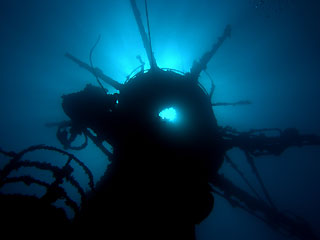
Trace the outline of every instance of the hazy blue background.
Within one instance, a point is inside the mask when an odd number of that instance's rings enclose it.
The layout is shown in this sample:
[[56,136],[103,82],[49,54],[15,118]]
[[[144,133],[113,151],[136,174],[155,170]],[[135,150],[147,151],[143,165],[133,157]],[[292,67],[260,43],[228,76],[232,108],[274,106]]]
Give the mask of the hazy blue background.
[[[222,1],[208,0],[149,0],[149,12],[153,49],[159,66],[188,71],[194,60],[199,58],[213,44],[223,31],[226,24],[232,24],[232,38],[228,39],[211,61],[207,70],[214,77],[216,88],[214,101],[234,101],[250,99],[253,105],[240,107],[222,107],[214,109],[220,126],[228,125],[241,130],[270,127],[296,127],[304,133],[320,133],[319,119],[320,92],[320,25],[318,1],[270,0],[226,0]],[[63,54],[67,51],[87,62],[90,49],[100,33],[101,40],[93,55],[94,65],[100,67],[106,74],[122,83],[126,77],[139,63],[135,56],[139,54],[147,61],[138,30],[128,0],[101,0],[97,1],[81,0],[0,0],[0,146],[4,149],[17,151],[33,144],[45,143],[49,145],[59,146],[55,136],[55,129],[44,128],[45,122],[65,120],[61,105],[61,95],[81,90],[88,83],[96,84],[94,77],[65,58]],[[320,192],[319,188],[320,148],[306,147],[302,149],[292,148],[279,157],[266,157],[257,159],[257,165],[275,203],[283,210],[288,209],[306,218],[319,234]],[[197,228],[198,240],[221,239],[286,239],[262,223],[238,209],[234,209],[225,201],[216,196],[215,211]],[[93,145],[84,151],[75,154],[91,168],[97,181],[108,164],[104,157]],[[229,154],[251,180],[255,181],[241,153],[233,151]],[[244,186],[227,164],[220,170],[239,185]],[[3,190],[8,192],[36,190],[12,185]],[[55,162],[57,156],[53,154],[32,157]],[[200,81],[208,87],[210,82],[203,74]],[[139,7],[143,8],[143,0],[137,0]]]

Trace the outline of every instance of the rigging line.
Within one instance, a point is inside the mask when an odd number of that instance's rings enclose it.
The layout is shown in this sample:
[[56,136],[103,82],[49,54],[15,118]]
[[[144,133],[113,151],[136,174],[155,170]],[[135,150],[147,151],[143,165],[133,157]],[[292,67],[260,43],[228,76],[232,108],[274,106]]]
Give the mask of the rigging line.
[[16,155],[16,153],[12,151],[10,152],[5,151],[0,148],[0,154],[4,155],[8,157],[15,157]]
[[[91,68],[94,69],[92,61],[92,54],[95,48],[99,42],[101,38],[101,35],[99,35],[98,38],[93,46],[90,51],[89,57],[90,63]],[[94,73],[94,74],[99,85],[103,90],[106,95],[107,93],[107,92],[101,83],[97,75],[97,74]]]
[[255,189],[250,183],[249,181],[245,176],[240,170],[237,166],[226,153],[225,158],[226,160],[231,166],[240,176],[250,189],[255,195],[259,200],[263,200],[262,199],[258,193]]
[[247,207],[241,204],[241,201],[237,200],[238,199],[233,199],[228,195],[224,193],[222,193],[217,190],[213,188],[213,192],[219,196],[223,198],[228,201],[231,205],[233,207],[237,207],[243,210],[262,221],[268,224],[268,222],[266,218],[262,216],[259,216],[254,210],[247,206]]
[[247,151],[244,151],[248,162],[252,169],[252,170],[256,177],[263,191],[265,196],[266,196],[268,203],[269,201],[270,206],[276,209],[276,207],[271,198],[269,193],[266,188],[260,175],[257,168],[256,167],[254,163],[253,158]]
[[222,174],[217,174],[216,176],[212,177],[210,181],[213,188],[213,192],[224,198],[230,202],[231,206],[251,210],[248,213],[253,215],[264,221],[270,226],[274,229],[279,231],[281,229],[282,234],[285,230],[285,232],[293,235],[302,240],[307,239],[314,240],[318,239],[308,224],[309,223],[302,224],[298,222],[296,218],[293,218],[281,212],[277,209],[270,207],[268,203],[264,201],[259,200],[252,196],[248,193],[235,185]]
[[155,67],[154,66],[154,59],[152,47],[151,40],[150,28],[149,21],[148,9],[147,0],[145,0],[145,8],[147,21],[148,35],[149,43],[151,58],[151,68]]
[[241,209],[249,214],[254,217],[260,220],[279,233],[286,237],[290,237],[290,236],[294,235],[293,231],[285,228],[287,226],[280,226],[280,223],[278,226],[265,216],[261,216],[253,209],[248,206],[245,206],[241,204],[239,200],[232,199],[232,198],[224,193],[222,193],[218,191],[215,189],[213,189],[213,192],[222,198],[223,198],[228,201],[231,205],[233,207],[237,207]]

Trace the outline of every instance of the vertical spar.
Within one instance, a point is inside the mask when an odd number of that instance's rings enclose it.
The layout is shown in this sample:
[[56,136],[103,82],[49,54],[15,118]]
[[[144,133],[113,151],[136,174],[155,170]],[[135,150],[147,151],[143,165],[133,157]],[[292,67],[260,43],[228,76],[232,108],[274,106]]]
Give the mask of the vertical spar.
[[146,13],[148,30],[148,36],[147,34],[143,25],[140,13],[137,7],[136,2],[135,0],[130,0],[131,5],[134,15],[136,21],[138,26],[139,30],[143,43],[145,49],[147,54],[151,69],[153,69],[157,67],[157,65],[152,51],[150,33],[149,20],[147,6],[147,1],[145,0]]

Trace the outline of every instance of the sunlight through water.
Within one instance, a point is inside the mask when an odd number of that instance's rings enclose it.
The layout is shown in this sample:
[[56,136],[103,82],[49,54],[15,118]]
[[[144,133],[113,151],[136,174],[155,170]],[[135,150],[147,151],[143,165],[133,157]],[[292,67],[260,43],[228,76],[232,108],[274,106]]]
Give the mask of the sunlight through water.
[[177,118],[176,110],[172,107],[168,108],[167,108],[163,110],[159,113],[159,116],[164,120],[166,120],[170,122],[175,122]]

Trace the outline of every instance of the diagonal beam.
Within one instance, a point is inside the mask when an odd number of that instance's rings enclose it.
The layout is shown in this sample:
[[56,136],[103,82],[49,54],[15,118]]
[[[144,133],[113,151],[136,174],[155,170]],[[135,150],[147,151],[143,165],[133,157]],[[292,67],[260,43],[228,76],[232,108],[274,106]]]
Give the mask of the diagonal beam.
[[236,106],[243,105],[247,105],[251,104],[251,102],[247,100],[240,100],[242,101],[232,102],[218,102],[210,104],[213,106]]
[[68,53],[66,53],[65,56],[74,62],[77,63],[80,67],[85,69],[92,73],[94,76],[99,78],[116,89],[121,91],[123,84],[120,83],[107,76],[98,68],[93,68],[88,64],[84,62],[83,62],[72,55]]
[[207,65],[211,59],[217,51],[227,38],[231,36],[231,26],[229,25],[227,25],[222,36],[218,38],[218,41],[212,46],[211,50],[207,52],[203,55],[199,61],[194,61],[193,65],[190,71],[191,75],[192,76],[197,79],[202,71],[204,71],[207,67]]

